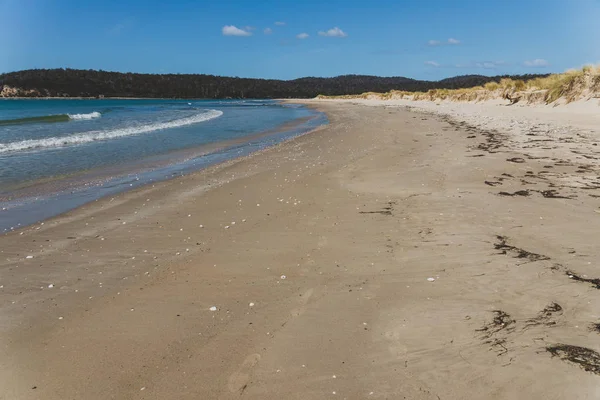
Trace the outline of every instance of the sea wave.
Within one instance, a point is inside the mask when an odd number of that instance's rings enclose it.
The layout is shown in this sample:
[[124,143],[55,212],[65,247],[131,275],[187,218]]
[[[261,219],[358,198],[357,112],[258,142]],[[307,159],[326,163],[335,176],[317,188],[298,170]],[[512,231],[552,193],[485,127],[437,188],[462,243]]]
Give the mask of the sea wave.
[[59,114],[42,116],[38,116],[21,118],[5,120],[0,120],[0,126],[13,125],[48,123],[65,122],[72,120],[88,120],[98,118],[100,118],[102,114],[99,112],[92,112],[87,114]]
[[13,119],[5,120],[0,120],[0,126],[13,125],[29,124],[42,123],[48,123],[65,122],[70,120],[69,114],[57,114],[59,115],[38,116]]
[[102,117],[100,112],[91,112],[93,113],[83,114],[67,114],[71,120],[88,120]]
[[36,139],[7,143],[0,143],[0,154],[3,153],[36,150],[48,148],[59,148],[89,143],[97,141],[103,141],[121,137],[138,135],[166,129],[179,127],[207,121],[221,116],[224,112],[217,110],[206,110],[205,112],[188,117],[165,122],[160,122],[151,124],[114,129],[102,131],[92,131],[74,134],[61,137],[53,137],[41,139]]

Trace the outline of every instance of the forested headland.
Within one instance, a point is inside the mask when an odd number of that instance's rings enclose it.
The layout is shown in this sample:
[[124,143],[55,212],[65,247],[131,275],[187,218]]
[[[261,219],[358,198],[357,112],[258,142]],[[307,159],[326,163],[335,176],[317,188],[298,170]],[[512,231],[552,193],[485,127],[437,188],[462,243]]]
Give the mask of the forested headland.
[[525,81],[545,75],[495,76],[471,75],[459,76],[436,81],[417,80],[404,77],[382,77],[363,75],[346,75],[328,78],[308,77],[291,80],[257,79],[219,76],[199,74],[147,74],[110,72],[99,70],[55,69],[33,69],[0,74],[0,97],[123,97],[156,98],[311,98],[320,95],[349,95],[367,92],[387,92],[391,90],[416,91],[422,92],[432,89],[454,89],[478,86],[492,81],[497,82],[508,77]]

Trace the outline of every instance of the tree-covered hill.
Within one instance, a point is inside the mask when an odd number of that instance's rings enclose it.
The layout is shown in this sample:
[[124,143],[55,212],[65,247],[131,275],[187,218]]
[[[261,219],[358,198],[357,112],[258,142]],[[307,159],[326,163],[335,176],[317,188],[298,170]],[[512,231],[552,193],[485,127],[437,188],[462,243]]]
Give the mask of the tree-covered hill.
[[[424,81],[401,77],[383,77],[359,75],[347,75],[328,78],[309,77],[292,80],[255,79],[196,74],[149,74],[125,73],[90,70],[62,69],[34,69],[0,74],[0,97],[136,97],[159,98],[310,98],[320,94],[329,95],[359,94],[366,92],[386,92],[391,90],[422,91],[439,88],[453,89],[477,86],[492,81],[498,81],[506,76],[489,77],[480,75],[459,76],[438,81]],[[542,75],[523,75],[510,78],[527,80]]]

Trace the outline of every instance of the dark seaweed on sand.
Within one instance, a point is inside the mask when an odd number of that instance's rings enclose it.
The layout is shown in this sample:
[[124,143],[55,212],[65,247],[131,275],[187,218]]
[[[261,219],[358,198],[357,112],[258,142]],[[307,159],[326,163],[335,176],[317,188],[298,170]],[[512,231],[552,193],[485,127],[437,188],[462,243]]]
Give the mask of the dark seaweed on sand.
[[600,376],[600,354],[597,352],[588,348],[563,344],[558,344],[556,345],[546,347],[546,350],[554,357],[558,357],[562,360],[571,362],[578,365],[586,371],[591,372]]
[[591,283],[596,289],[600,289],[600,279],[596,278],[586,278],[582,277],[571,271],[567,271],[566,274],[573,280],[581,282]]
[[494,248],[501,251],[501,255],[502,254],[514,253],[514,258],[526,259],[532,262],[545,260],[549,260],[550,258],[544,255],[539,254],[535,253],[513,246],[507,244],[508,238],[505,236],[496,235],[498,242],[494,244]]
[[513,326],[516,322],[509,314],[501,310],[493,310],[494,316],[491,322],[485,325],[481,328],[476,330],[479,332],[483,332],[485,338],[489,338],[500,331],[505,330],[513,329],[512,324]]

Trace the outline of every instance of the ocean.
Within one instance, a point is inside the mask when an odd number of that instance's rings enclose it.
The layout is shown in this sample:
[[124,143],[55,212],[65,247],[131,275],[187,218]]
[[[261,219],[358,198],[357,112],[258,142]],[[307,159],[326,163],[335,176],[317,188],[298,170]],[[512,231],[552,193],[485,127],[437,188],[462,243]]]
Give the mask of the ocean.
[[0,233],[16,229],[59,214],[91,201],[149,183],[185,174],[224,161],[245,155],[309,131],[327,122],[325,115],[300,105],[284,104],[270,100],[225,100],[105,99],[91,100],[28,99],[24,100],[0,100]]

